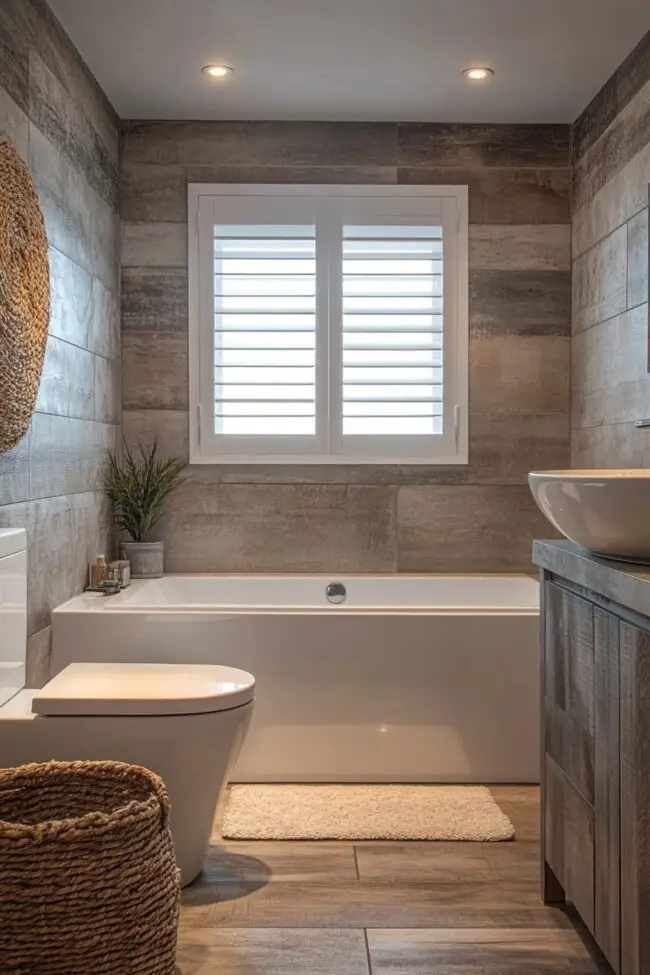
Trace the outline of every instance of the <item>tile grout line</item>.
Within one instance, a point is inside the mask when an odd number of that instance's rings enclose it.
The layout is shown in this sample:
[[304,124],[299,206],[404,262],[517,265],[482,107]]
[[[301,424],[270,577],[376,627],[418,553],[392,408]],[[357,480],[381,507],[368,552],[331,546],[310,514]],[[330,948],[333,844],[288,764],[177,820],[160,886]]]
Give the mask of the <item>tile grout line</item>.
[[368,975],[372,975],[373,970],[369,946],[368,931],[366,927],[363,930],[364,941],[366,954],[366,960]]
[[357,848],[355,844],[353,844],[352,849],[355,867],[357,881],[361,881],[357,852]]

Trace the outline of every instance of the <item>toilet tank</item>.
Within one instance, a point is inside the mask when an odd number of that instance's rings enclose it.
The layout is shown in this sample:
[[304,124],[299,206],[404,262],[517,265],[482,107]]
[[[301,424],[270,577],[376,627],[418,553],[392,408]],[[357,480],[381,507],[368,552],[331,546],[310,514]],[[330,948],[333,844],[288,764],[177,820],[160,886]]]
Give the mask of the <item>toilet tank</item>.
[[26,533],[24,529],[0,529],[0,707],[25,685],[25,673],[27,626],[27,580]]

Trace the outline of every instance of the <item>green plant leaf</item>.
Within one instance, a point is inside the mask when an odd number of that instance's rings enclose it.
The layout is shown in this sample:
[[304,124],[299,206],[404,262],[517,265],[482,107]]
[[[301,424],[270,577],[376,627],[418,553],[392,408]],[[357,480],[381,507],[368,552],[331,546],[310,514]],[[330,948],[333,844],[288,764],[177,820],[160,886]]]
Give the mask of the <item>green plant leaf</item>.
[[172,492],[188,479],[183,474],[186,464],[178,458],[159,460],[157,456],[158,445],[155,439],[148,448],[139,442],[139,457],[135,457],[128,445],[124,442],[121,460],[114,452],[109,452],[104,471],[104,493],[112,509],[117,526],[136,542],[144,542],[165,512],[168,500]]

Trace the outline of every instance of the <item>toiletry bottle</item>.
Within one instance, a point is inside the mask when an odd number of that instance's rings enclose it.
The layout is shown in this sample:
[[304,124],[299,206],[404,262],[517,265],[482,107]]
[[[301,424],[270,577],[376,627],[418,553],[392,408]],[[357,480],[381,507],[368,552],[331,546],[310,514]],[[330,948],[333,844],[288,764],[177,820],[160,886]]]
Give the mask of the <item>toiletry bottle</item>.
[[96,561],[91,565],[90,580],[91,586],[95,586],[105,577],[106,571],[106,564],[105,555],[102,554],[97,556]]

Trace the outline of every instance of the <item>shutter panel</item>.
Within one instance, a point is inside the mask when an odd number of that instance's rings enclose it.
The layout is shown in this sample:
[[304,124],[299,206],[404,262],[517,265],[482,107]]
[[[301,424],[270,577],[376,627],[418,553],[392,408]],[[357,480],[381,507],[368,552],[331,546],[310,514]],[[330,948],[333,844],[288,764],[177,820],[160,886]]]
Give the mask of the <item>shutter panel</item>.
[[314,226],[278,225],[217,225],[214,229],[214,325],[215,347],[214,399],[215,433],[235,436],[294,435],[314,435],[315,425],[316,244]]
[[375,436],[441,434],[443,406],[443,234],[441,226],[343,226],[343,386],[342,391],[343,435]]

